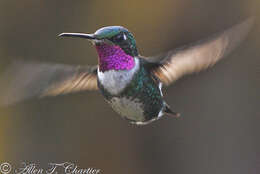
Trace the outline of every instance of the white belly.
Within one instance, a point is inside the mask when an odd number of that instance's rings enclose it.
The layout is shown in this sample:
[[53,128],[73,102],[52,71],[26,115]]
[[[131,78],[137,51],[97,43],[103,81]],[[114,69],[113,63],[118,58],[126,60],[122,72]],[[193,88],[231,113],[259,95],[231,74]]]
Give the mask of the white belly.
[[139,102],[139,99],[137,98],[134,99],[130,98],[122,97],[124,98],[113,97],[110,102],[109,102],[113,109],[117,112],[122,116],[128,119],[136,121],[144,121],[144,115],[143,104]]
[[99,81],[101,84],[110,94],[115,95],[116,95],[122,91],[131,81],[135,73],[136,72],[138,71],[140,64],[139,66],[139,61],[136,57],[135,60],[135,67],[130,70],[122,70],[118,71],[114,70],[110,70],[105,72],[100,72],[98,68],[98,76]]

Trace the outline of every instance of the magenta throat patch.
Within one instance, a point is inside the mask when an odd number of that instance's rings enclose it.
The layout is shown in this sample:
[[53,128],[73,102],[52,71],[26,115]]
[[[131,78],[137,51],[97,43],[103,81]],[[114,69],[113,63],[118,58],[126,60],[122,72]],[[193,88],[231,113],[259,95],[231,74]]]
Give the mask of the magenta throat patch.
[[99,56],[99,70],[103,72],[110,70],[129,70],[133,68],[135,64],[134,58],[132,56],[128,55],[118,46],[113,45],[109,45],[104,43],[105,44],[97,45],[96,44],[96,48]]

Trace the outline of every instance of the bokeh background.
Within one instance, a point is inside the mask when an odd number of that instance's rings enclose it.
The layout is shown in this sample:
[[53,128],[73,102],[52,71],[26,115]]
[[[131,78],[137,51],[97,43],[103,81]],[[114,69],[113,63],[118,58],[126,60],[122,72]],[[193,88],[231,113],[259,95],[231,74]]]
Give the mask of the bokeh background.
[[111,25],[123,25],[135,34],[140,53],[147,56],[156,54],[208,36],[229,27],[251,15],[256,16],[255,26],[249,36],[237,50],[213,68],[199,74],[186,77],[164,90],[166,100],[173,109],[183,114],[179,119],[165,118],[144,127],[137,127],[120,118],[105,102],[99,92],[83,92],[75,94],[43,99],[34,99],[12,106],[0,109],[0,162],[8,162],[17,168],[21,162],[33,162],[44,168],[49,162],[74,162],[81,168],[93,167],[98,168],[105,174],[119,174],[123,173],[150,174],[164,173],[193,174],[238,174],[242,173],[255,174],[260,172],[260,116],[259,111],[260,97],[259,93],[260,85],[260,59],[259,55],[260,35],[259,22],[260,0],[165,0],[155,1],[145,0],[141,1],[137,0],[126,1],[120,0],[103,1],[99,0],[79,0],[75,1],[67,0],[0,0],[0,73],[4,70],[12,60],[18,59],[69,64],[97,64],[96,51],[89,42],[81,39],[60,39],[56,36],[62,32],[92,32],[101,27]]

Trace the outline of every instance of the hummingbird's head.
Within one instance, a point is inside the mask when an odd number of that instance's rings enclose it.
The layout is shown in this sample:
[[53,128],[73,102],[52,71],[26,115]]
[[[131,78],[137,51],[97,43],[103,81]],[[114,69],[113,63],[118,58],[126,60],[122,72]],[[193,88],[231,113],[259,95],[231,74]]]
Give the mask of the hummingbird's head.
[[107,26],[109,27],[104,27],[97,30],[96,32],[92,34],[78,33],[62,33],[58,36],[67,37],[76,37],[88,39],[90,41],[94,44],[98,46],[99,45],[108,45],[119,46],[126,54],[131,56],[133,57],[138,55],[138,51],[136,46],[136,42],[133,35],[125,28],[121,26]]
[[133,68],[135,64],[134,57],[138,56],[138,51],[136,46],[136,42],[133,36],[126,28],[119,26],[108,26],[110,27],[105,27],[98,30],[93,34],[75,33],[63,33],[58,36],[65,37],[75,37],[84,38],[91,41],[96,47],[99,57],[99,70],[103,72],[110,70],[129,70]]

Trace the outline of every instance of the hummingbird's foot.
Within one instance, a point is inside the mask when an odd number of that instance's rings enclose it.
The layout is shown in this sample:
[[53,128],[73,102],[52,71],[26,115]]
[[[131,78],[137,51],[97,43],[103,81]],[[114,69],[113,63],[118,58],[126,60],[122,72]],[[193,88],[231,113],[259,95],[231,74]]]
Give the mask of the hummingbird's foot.
[[168,105],[166,105],[163,112],[168,116],[169,116],[177,118],[181,116],[181,114],[177,112],[172,111]]

